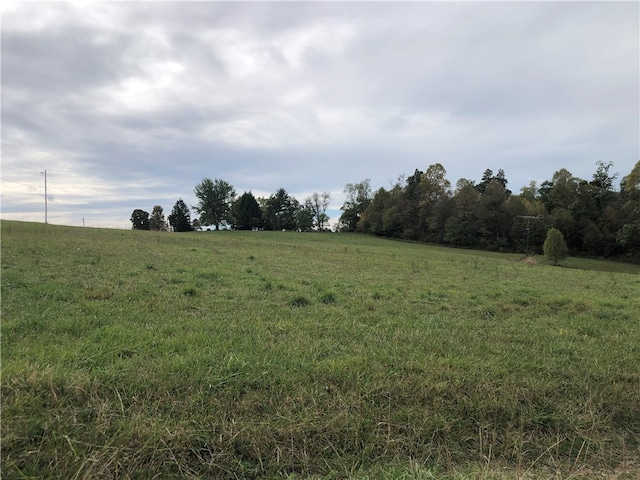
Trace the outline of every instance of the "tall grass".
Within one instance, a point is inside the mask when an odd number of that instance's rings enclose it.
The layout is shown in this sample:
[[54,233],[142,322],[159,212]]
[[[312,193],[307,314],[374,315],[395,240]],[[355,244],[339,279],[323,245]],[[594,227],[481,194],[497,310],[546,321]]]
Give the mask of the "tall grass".
[[210,232],[179,234],[73,228],[2,221],[2,478],[375,478],[548,477],[569,478],[638,473],[640,427],[640,275],[525,264],[516,256],[456,250],[349,235],[270,232]]

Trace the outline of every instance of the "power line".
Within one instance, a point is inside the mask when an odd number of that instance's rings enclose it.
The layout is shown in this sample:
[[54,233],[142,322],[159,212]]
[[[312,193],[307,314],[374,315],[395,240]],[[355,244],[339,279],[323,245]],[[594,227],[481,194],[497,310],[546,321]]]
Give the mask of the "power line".
[[49,223],[48,222],[48,210],[47,191],[47,171],[45,168],[44,172],[40,172],[44,174],[45,190],[44,198],[45,204],[45,224]]
[[526,248],[525,253],[529,255],[529,242],[530,224],[530,220],[533,220],[532,219],[537,221],[543,219],[539,216],[521,215],[517,215],[518,218],[521,218],[526,219]]
[[14,181],[3,178],[0,177],[0,180],[4,182],[7,182],[16,184],[20,185],[25,186],[32,189],[36,189],[37,188],[32,185],[30,185],[19,182]]

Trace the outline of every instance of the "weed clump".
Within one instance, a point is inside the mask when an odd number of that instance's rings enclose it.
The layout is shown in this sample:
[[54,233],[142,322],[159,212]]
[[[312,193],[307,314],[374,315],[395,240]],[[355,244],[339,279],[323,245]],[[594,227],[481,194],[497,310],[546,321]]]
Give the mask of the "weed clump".
[[325,304],[332,304],[337,302],[337,300],[336,295],[332,292],[324,292],[321,296],[319,301]]
[[183,295],[192,297],[195,296],[196,296],[196,289],[192,287],[188,287],[183,290]]
[[310,300],[303,296],[297,296],[290,302],[290,306],[298,308],[305,307],[311,304]]

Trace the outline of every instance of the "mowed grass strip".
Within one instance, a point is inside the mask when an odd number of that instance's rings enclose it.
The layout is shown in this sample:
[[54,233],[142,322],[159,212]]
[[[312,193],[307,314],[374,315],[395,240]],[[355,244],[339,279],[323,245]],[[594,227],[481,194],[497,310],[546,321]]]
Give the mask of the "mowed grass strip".
[[277,478],[281,477],[354,478],[457,478],[465,472],[488,479],[556,475],[560,478],[587,478],[597,472],[638,473],[640,427],[640,275],[617,272],[615,264],[600,264],[602,272],[522,263],[520,256],[456,250],[353,235],[270,232],[205,232],[182,234],[76,228],[2,221],[2,478]]

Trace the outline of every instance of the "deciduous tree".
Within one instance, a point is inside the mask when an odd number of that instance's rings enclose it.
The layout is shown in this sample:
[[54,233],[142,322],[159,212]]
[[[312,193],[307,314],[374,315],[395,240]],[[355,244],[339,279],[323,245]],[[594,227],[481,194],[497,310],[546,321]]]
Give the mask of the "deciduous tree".
[[326,215],[326,211],[329,205],[330,199],[330,192],[323,192],[322,194],[315,192],[305,200],[305,208],[309,209],[312,215],[312,226],[319,230],[324,230],[326,224],[330,218]]
[[640,257],[640,160],[635,165],[630,173],[621,180],[621,197],[624,201],[621,214],[624,222],[617,234],[617,242],[624,248],[626,253],[636,257]]
[[420,239],[431,241],[441,241],[444,235],[444,225],[452,207],[451,202],[451,184],[446,177],[446,170],[440,163],[436,163],[429,166],[420,179],[420,189],[421,195],[419,205],[419,222],[421,232]]
[[198,204],[194,208],[200,215],[200,221],[202,225],[214,225],[217,231],[222,226],[231,223],[231,208],[235,195],[234,187],[226,181],[219,179],[212,180],[208,178],[205,178],[195,187],[194,192],[198,200]]
[[366,179],[361,182],[354,184],[349,183],[345,186],[344,193],[348,196],[341,209],[343,212],[340,218],[340,222],[341,229],[348,231],[355,231],[359,220],[362,214],[368,206],[371,201],[371,179]]
[[453,211],[451,216],[446,220],[445,229],[444,241],[451,244],[461,246],[471,246],[478,243],[479,217],[479,201],[480,195],[473,181],[462,178],[456,183],[456,190],[453,199]]
[[304,232],[309,231],[313,229],[315,223],[314,219],[316,218],[315,214],[313,210],[309,204],[305,203],[306,204],[297,209],[295,213],[295,217],[297,229]]
[[150,228],[149,217],[149,213],[143,210],[139,209],[135,209],[132,213],[130,220],[132,223],[132,229],[139,230],[149,230]]

